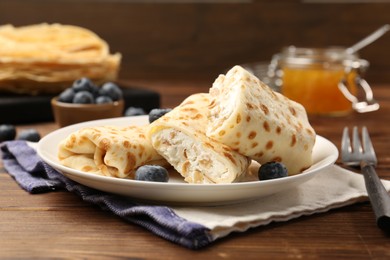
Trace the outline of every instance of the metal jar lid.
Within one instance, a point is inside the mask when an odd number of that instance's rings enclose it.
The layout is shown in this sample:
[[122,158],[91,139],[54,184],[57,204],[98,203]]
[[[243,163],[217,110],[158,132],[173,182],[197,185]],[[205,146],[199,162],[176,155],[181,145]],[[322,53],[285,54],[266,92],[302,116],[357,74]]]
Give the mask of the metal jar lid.
[[368,61],[359,58],[357,54],[351,54],[347,53],[345,48],[338,47],[320,48],[298,48],[294,46],[288,46],[290,47],[283,48],[281,52],[274,57],[280,67],[287,67],[304,68],[308,67],[313,68],[324,68],[328,69],[344,67],[351,69],[365,70],[369,65]]

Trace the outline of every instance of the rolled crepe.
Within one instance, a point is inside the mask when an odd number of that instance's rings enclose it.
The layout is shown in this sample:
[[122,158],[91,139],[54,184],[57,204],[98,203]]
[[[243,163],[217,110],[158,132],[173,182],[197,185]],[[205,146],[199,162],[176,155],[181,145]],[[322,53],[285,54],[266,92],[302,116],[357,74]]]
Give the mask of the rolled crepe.
[[61,142],[59,146],[58,157],[61,164],[68,167],[90,173],[107,176],[122,178],[128,177],[137,168],[142,165],[149,164],[154,164],[163,165],[167,162],[155,151],[145,133],[147,126],[130,126],[126,127],[108,126],[92,127],[84,128],[74,132]]
[[236,65],[224,75],[220,75],[215,81],[210,91],[210,112],[208,128],[206,132],[208,136],[255,160],[261,164],[271,161],[276,161],[284,163],[290,175],[298,174],[312,165],[312,151],[315,141],[315,132],[309,123],[305,109],[299,104],[274,91],[256,77],[241,67]]
[[246,174],[250,161],[250,159],[234,151],[229,147],[218,142],[206,136],[205,132],[207,125],[209,95],[205,93],[198,93],[190,96],[183,101],[183,103],[151,124],[149,134],[153,147],[183,176],[185,181],[189,183],[230,183],[238,180]]

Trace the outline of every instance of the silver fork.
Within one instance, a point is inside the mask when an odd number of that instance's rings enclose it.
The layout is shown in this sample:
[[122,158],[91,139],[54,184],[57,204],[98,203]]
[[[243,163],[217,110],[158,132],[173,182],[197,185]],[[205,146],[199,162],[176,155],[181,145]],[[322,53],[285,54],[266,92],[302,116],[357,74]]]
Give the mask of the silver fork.
[[352,141],[352,145],[350,140],[348,127],[344,127],[341,146],[341,160],[345,165],[359,167],[363,174],[367,191],[373,210],[375,214],[378,227],[386,231],[390,231],[390,196],[387,192],[376,173],[375,168],[377,161],[376,155],[366,127],[362,128],[362,145],[359,138],[358,128],[353,126]]

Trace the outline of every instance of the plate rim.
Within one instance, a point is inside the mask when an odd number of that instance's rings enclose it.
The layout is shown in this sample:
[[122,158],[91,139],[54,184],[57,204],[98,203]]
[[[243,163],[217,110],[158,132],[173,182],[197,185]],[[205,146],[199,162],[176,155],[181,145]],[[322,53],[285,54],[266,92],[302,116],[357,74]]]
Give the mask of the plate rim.
[[[329,154],[321,160],[313,164],[310,168],[299,174],[277,179],[257,181],[239,182],[224,184],[205,184],[175,183],[171,182],[165,183],[140,181],[129,179],[118,178],[93,174],[80,171],[61,165],[58,160],[54,161],[46,155],[43,149],[48,140],[59,138],[58,136],[67,134],[85,126],[110,125],[123,125],[125,120],[130,122],[130,125],[148,123],[147,119],[148,115],[138,116],[122,117],[96,120],[79,123],[61,128],[57,129],[43,137],[37,144],[37,152],[41,159],[55,169],[68,178],[74,180],[72,177],[74,176],[92,181],[97,181],[103,184],[107,182],[111,185],[118,185],[121,187],[137,185],[140,188],[160,188],[180,190],[185,189],[190,190],[194,189],[204,191],[212,190],[215,191],[241,189],[246,188],[250,189],[257,188],[261,189],[261,186],[276,185],[291,182],[297,182],[301,179],[305,180],[298,184],[300,184],[307,181],[326,168],[334,164],[338,158],[339,154],[337,147],[329,140],[317,134],[313,151],[315,151],[316,145],[325,145],[329,151]],[[50,144],[58,147],[59,139],[55,144]],[[126,196],[121,193],[108,192]],[[83,183],[80,184],[91,187]],[[102,189],[92,187],[99,190]],[[127,196],[130,197],[137,199],[132,196]],[[135,118],[136,120],[132,122]]]

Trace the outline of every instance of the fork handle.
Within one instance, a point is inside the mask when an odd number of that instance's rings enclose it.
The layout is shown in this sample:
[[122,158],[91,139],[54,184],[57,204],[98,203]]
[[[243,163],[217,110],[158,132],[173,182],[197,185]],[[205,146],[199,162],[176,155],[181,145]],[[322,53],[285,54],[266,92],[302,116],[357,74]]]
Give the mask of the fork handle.
[[390,231],[390,196],[383,185],[378,176],[373,165],[362,165],[362,171],[365,181],[366,188],[373,210],[375,214],[378,227],[385,231]]

